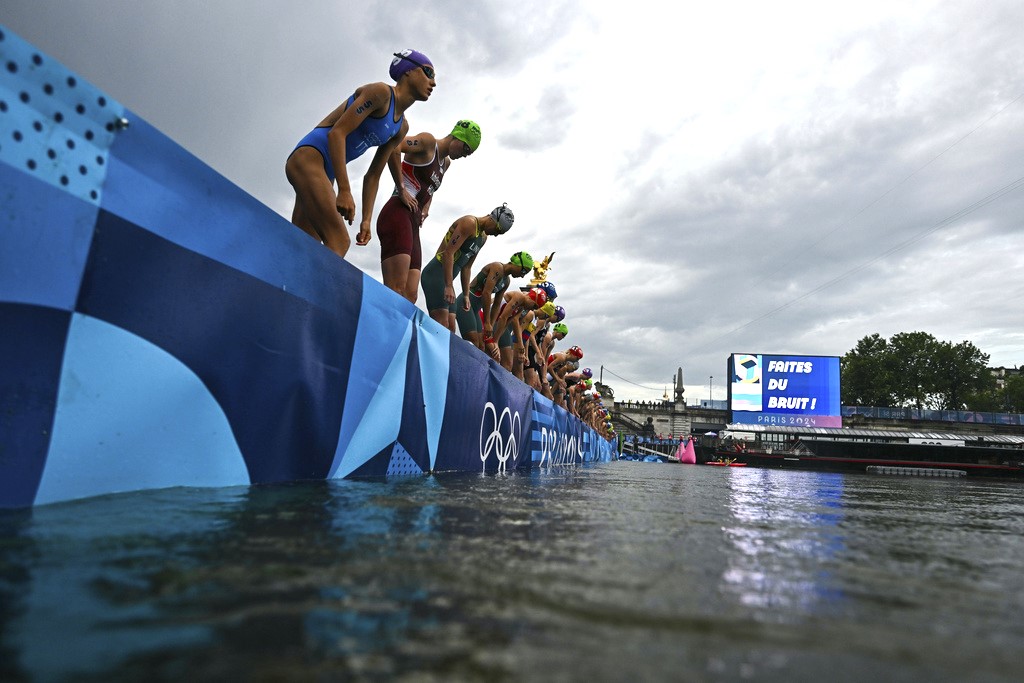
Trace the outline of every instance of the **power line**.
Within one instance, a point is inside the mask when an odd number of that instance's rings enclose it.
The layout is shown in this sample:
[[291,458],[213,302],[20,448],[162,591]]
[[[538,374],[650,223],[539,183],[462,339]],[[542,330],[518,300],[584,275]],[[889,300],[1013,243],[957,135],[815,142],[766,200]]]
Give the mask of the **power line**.
[[653,391],[657,391],[657,389],[645,386],[624,378],[608,369],[607,366],[602,366],[602,371],[607,372],[612,375],[621,380],[630,384],[649,390]]
[[[797,252],[787,250],[792,257],[790,263],[794,263],[800,260],[802,254],[809,251],[826,240],[837,231],[848,225],[894,191],[954,148],[1024,97],[1024,92],[1015,98],[944,149],[918,168],[890,187],[884,192],[831,230],[823,234],[815,241]],[[768,274],[755,284],[759,284],[766,281],[772,274]]]
[[930,227],[920,232],[880,254],[801,295],[765,313],[758,317],[723,334],[703,344],[699,348],[704,349],[732,334],[768,318],[785,309],[857,273],[871,265],[923,239],[929,235],[982,208],[1011,192],[1024,186],[1024,177],[1021,177],[979,200],[947,217]]

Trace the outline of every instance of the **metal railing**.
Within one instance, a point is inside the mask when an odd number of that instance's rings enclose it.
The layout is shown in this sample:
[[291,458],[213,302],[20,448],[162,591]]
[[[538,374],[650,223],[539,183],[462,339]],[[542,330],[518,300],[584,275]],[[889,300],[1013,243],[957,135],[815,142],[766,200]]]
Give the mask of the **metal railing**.
[[1020,426],[1024,425],[1024,415],[1013,413],[999,413],[968,411],[940,410],[854,406],[842,406],[842,417],[851,417],[855,415],[879,419],[933,421],[998,425]]

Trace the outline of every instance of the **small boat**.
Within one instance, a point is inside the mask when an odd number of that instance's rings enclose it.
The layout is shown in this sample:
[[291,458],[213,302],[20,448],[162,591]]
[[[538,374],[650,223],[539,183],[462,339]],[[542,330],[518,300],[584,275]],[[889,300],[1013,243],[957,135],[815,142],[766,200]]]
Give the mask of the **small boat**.
[[743,462],[739,462],[734,459],[723,459],[719,458],[721,459],[707,461],[705,465],[722,466],[741,467],[746,466],[747,463]]

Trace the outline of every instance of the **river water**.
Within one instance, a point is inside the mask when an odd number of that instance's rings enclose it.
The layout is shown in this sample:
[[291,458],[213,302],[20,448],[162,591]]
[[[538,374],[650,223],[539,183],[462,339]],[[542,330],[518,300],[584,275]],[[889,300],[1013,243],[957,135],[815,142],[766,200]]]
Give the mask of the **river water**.
[[1024,637],[1024,493],[1019,482],[912,478],[616,461],[592,466],[495,475],[460,475],[216,489],[176,489],[109,496],[0,514],[0,680],[126,681],[130,680],[687,681],[1018,681]]

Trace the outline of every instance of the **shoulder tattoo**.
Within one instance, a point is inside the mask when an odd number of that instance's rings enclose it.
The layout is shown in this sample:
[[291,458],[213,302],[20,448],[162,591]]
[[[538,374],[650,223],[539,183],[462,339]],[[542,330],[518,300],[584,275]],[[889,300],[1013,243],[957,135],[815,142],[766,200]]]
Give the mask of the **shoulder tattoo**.
[[357,114],[361,114],[365,111],[372,110],[373,106],[373,99],[368,99],[358,105],[355,111]]

